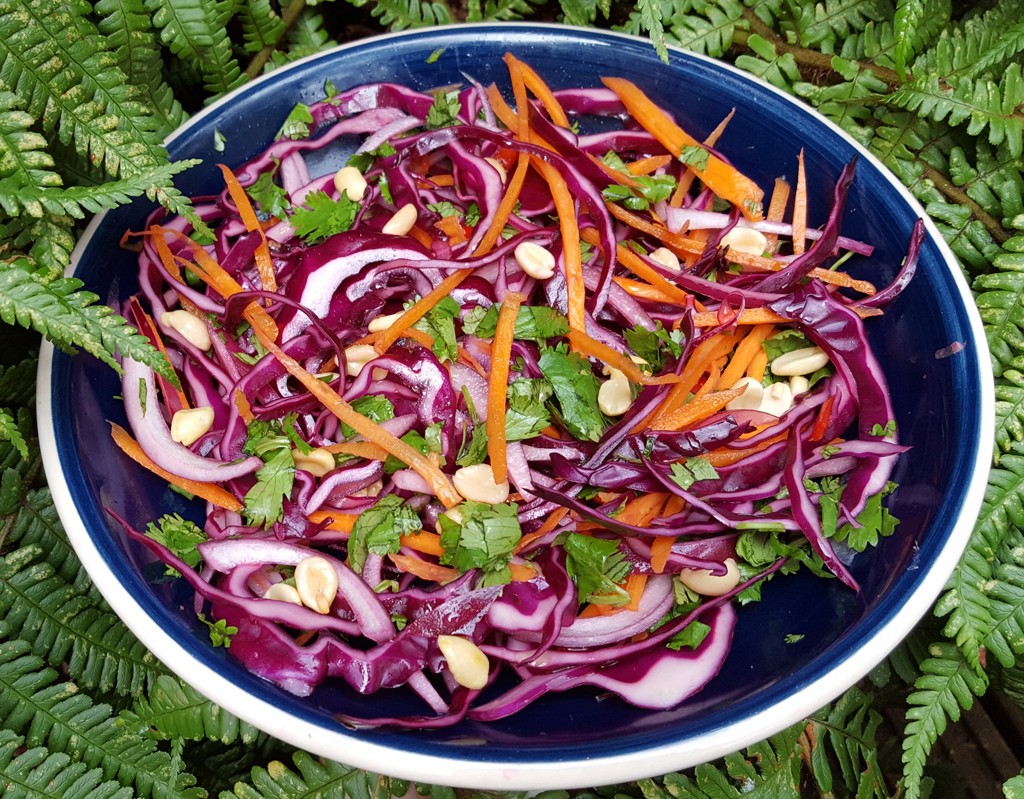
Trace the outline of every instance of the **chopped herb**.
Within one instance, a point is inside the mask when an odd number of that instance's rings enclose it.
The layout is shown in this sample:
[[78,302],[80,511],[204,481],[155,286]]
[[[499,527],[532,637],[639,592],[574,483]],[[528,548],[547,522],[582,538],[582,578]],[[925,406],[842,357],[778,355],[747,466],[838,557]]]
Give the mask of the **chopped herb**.
[[579,605],[590,603],[618,606],[629,602],[629,595],[622,585],[630,573],[630,566],[621,552],[617,541],[570,533],[564,544],[567,560],[567,570],[576,585]]
[[434,50],[428,57],[426,61],[427,64],[432,64],[436,63],[447,48],[442,47]]
[[296,415],[290,414],[281,420],[255,420],[249,424],[243,451],[249,455],[254,455],[263,459],[264,464],[256,473],[256,482],[244,497],[244,514],[249,524],[267,527],[283,518],[284,510],[283,505],[284,499],[290,496],[294,480],[295,466],[292,446],[296,446],[301,451],[308,451],[309,447],[294,430]]
[[711,627],[705,623],[695,619],[674,635],[665,643],[666,647],[674,651],[678,651],[684,648],[697,649],[711,631]]
[[360,205],[353,201],[343,192],[337,201],[319,189],[307,195],[304,206],[295,209],[289,219],[297,234],[308,243],[321,241],[337,233],[347,231],[354,222]]
[[438,91],[435,95],[434,101],[425,118],[425,128],[430,129],[439,129],[451,126],[456,124],[461,105],[456,94],[449,94],[443,91]]
[[467,442],[465,435],[455,462],[460,467],[470,466],[482,463],[488,458],[488,439],[486,431],[486,427],[482,422],[473,423],[472,432]]
[[896,423],[894,419],[891,419],[883,426],[876,423],[872,428],[870,432],[870,435],[878,437],[890,437],[896,435]]
[[201,613],[196,617],[209,628],[209,634],[211,642],[214,647],[220,647],[229,648],[233,636],[238,633],[238,627],[227,624],[226,620],[222,619],[212,622],[207,619],[204,614]]
[[224,152],[226,143],[226,138],[219,129],[215,128],[213,138],[213,147],[214,151],[219,153]]
[[[567,319],[555,310],[545,306],[534,306],[524,305],[519,307],[514,334],[515,339],[532,341],[542,344],[549,338],[567,335],[569,329]],[[463,330],[466,334],[484,338],[491,338],[495,335],[500,308],[500,304],[495,304],[485,310],[478,306],[472,309],[463,319]]]
[[[205,532],[194,523],[175,514],[164,516],[156,522],[149,523],[146,530],[146,536],[162,545],[193,569],[197,568],[202,559],[197,546],[207,540]],[[166,571],[167,576],[179,577],[181,573],[169,566]]]
[[[387,421],[394,418],[395,410],[393,403],[385,395],[369,394],[353,400],[351,406],[355,411],[377,423]],[[346,424],[342,423],[341,433],[346,438],[350,438],[356,435],[356,431]]]
[[821,451],[822,458],[827,460],[842,450],[837,446],[829,444],[823,447]]
[[416,323],[415,327],[429,334],[435,340],[432,349],[435,356],[442,362],[454,362],[458,356],[458,349],[457,338],[454,321],[459,315],[461,309],[457,302],[450,297],[445,297],[422,318]]
[[401,497],[392,494],[382,498],[372,507],[364,511],[357,517],[348,541],[349,566],[357,573],[361,573],[368,553],[384,555],[398,552],[401,546],[400,539],[403,534],[412,533],[422,529],[422,522],[416,512],[405,504]]
[[550,424],[550,413],[545,405],[553,393],[553,388],[546,379],[521,378],[512,381],[507,389],[508,407],[505,421],[506,437],[507,441],[518,441],[534,437]]
[[600,382],[594,374],[588,361],[577,354],[568,352],[567,344],[562,343],[555,349],[542,347],[539,362],[540,370],[552,386],[562,422],[573,436],[579,440],[599,441],[605,430],[606,420],[597,403]]
[[461,212],[449,201],[439,201],[441,202],[427,204],[426,208],[443,218],[450,217],[461,217]]
[[877,545],[880,538],[891,535],[899,523],[898,519],[890,513],[883,504],[883,500],[898,486],[890,481],[883,490],[868,499],[864,508],[858,516],[856,525],[847,523],[834,532],[834,540],[844,543],[859,553]]
[[696,170],[701,171],[706,169],[709,161],[710,153],[706,148],[696,145],[684,145],[681,150],[679,160],[688,166]]
[[292,206],[288,199],[288,193],[274,182],[273,172],[262,172],[256,181],[245,189],[250,198],[256,203],[263,214],[283,219]]
[[682,331],[667,331],[661,322],[657,321],[654,330],[638,325],[625,331],[624,336],[627,344],[634,353],[648,363],[654,372],[660,371],[663,367],[668,354],[678,359],[682,353]]
[[798,642],[804,639],[804,634],[797,634],[789,633],[784,638],[785,643],[789,644],[793,644]]
[[697,481],[717,479],[719,475],[713,466],[705,457],[691,457],[682,462],[672,463],[670,479],[684,489],[688,489]]
[[446,553],[440,557],[441,564],[452,566],[462,572],[477,568],[482,571],[481,585],[507,584],[512,578],[508,565],[515,548],[522,536],[518,518],[518,507],[515,503],[494,505],[470,501],[465,501],[459,507],[463,517],[460,524],[445,515],[438,517],[441,528],[441,543]]
[[300,102],[295,105],[284,122],[275,139],[304,139],[310,136],[313,118],[308,106]]

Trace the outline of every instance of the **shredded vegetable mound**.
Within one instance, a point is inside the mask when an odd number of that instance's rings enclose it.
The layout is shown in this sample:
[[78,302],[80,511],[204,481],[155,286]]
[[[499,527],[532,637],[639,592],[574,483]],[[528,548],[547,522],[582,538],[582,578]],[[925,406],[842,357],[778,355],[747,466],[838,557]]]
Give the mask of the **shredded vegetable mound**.
[[855,163],[838,175],[828,208],[809,208],[802,159],[794,152],[788,180],[763,188],[729,163],[727,119],[701,141],[631,82],[608,76],[600,87],[553,91],[527,65],[508,55],[511,94],[476,84],[424,93],[391,83],[360,86],[295,109],[265,152],[235,170],[223,167],[224,191],[194,201],[208,231],[158,212],[128,237],[140,245],[139,291],[122,310],[168,357],[178,383],[126,360],[122,387],[128,428],[113,426],[114,440],[127,455],[206,504],[203,526],[170,514],[131,534],[190,584],[213,636],[251,671],[295,694],[308,695],[325,680],[343,681],[362,694],[399,686],[423,699],[422,713],[402,718],[341,718],[342,723],[425,727],[504,718],[546,694],[586,687],[646,708],[670,708],[700,690],[720,670],[744,603],[758,601],[763,582],[804,568],[858,590],[850,563],[897,524],[883,508],[899,446],[886,382],[863,331],[912,277],[923,232],[916,228],[895,282],[879,290],[843,270],[872,275],[871,244],[842,237],[840,227]]

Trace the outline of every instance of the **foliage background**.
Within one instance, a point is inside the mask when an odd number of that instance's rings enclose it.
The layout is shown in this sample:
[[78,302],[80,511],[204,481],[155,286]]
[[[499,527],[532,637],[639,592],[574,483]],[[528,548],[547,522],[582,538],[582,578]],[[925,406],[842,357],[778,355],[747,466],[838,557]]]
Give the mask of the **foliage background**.
[[[997,387],[997,452],[986,498],[970,547],[930,617],[871,677],[813,717],[720,762],[630,785],[574,792],[581,799],[682,799],[686,797],[916,797],[933,793],[928,760],[938,736],[988,690],[1024,705],[1024,227],[1024,177],[1022,173],[1024,0],[968,5],[946,0],[416,0],[0,0],[0,320],[0,546],[0,786],[5,797],[155,798],[349,796],[357,799],[405,793],[406,784],[299,753],[219,710],[165,670],[115,617],[87,578],[60,527],[42,475],[32,416],[37,336],[108,359],[115,350],[149,357],[138,335],[62,274],[85,218],[143,193],[187,213],[172,178],[189,164],[169,163],[160,140],[202,104],[290,60],[375,32],[430,24],[527,19],[616,28],[730,61],[814,105],[873,151],[920,198],[959,258],[986,324]],[[883,708],[904,707],[902,734],[893,742],[880,735]],[[1024,798],[1024,775],[1006,774],[1002,792],[1011,799]],[[456,793],[441,786],[418,786],[421,792],[443,799]]]

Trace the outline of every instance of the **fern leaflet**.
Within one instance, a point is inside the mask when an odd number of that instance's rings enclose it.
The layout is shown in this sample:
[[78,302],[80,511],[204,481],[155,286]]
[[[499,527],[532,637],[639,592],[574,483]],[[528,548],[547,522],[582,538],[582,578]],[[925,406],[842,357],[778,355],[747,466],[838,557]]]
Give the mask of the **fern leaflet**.
[[468,0],[467,7],[467,22],[498,21],[509,21],[522,19],[528,15],[534,10],[530,3],[538,3],[540,0],[486,0],[481,7],[480,0]]
[[393,30],[448,24],[452,22],[450,8],[444,3],[437,0],[375,0],[372,4],[367,0],[350,0],[355,7],[371,6],[371,14],[384,26]]
[[266,47],[274,47],[284,33],[285,27],[280,17],[274,9],[269,0],[246,0],[241,5],[239,13],[243,34],[244,49],[250,53],[254,53]]
[[1008,668],[1016,664],[1018,656],[1024,653],[1024,535],[1017,529],[1009,531],[1003,541],[998,564],[995,570],[995,580],[991,589],[991,600],[993,623],[990,633],[985,643],[1003,666]]
[[779,54],[774,44],[757,34],[750,34],[746,43],[754,55],[742,54],[735,59],[737,66],[792,94],[794,84],[801,79],[799,67],[792,53]]
[[689,0],[689,2],[677,4],[672,12],[665,17],[668,33],[667,37],[669,41],[686,49],[716,57],[720,57],[728,51],[732,44],[734,33],[743,15],[743,4],[738,0]]
[[973,283],[976,294],[975,300],[983,321],[997,378],[1019,352],[1024,352],[1024,278],[1024,253],[1002,253],[993,258],[993,264],[999,271],[982,275]]
[[44,552],[46,561],[61,579],[85,594],[91,584],[60,523],[49,489],[41,489],[27,492],[21,499],[20,507],[15,518],[8,528],[6,538],[2,543],[5,548],[19,548],[34,544]]
[[279,761],[271,761],[266,768],[254,768],[251,773],[251,785],[243,783],[236,785],[233,791],[221,793],[221,799],[298,799],[310,796],[343,796],[352,799],[372,799],[379,795],[377,785],[381,779],[374,774],[331,761],[320,762],[304,752],[298,752],[293,756],[297,773]]
[[837,700],[833,705],[818,712],[809,720],[808,735],[812,747],[811,756],[812,770],[823,796],[831,791],[832,769],[827,756],[830,751],[839,766],[840,774],[847,789],[859,796],[885,797],[889,795],[883,776],[883,771],[878,761],[876,733],[882,722],[882,716],[872,708],[870,698],[859,689],[853,688]]
[[939,617],[950,616],[942,633],[956,642],[967,661],[977,669],[981,670],[981,650],[993,626],[990,600],[984,589],[992,574],[991,558],[986,556],[984,551],[987,547],[981,538],[976,536],[970,542],[964,556],[948,580],[945,591],[933,611]]
[[884,0],[826,0],[822,3],[801,5],[797,10],[798,17],[799,41],[805,46],[815,46],[826,52],[834,52],[837,42],[864,28],[869,21],[879,22],[891,18],[892,11],[889,3]]
[[907,61],[913,54],[915,32],[925,15],[925,0],[898,0],[894,22],[895,56],[896,69],[902,79],[904,78]]
[[146,5],[153,15],[152,22],[160,31],[161,39],[177,57],[198,69],[202,75],[205,89],[213,95],[226,93],[245,81],[233,52],[226,26],[234,6],[233,0],[147,0]]
[[84,763],[71,761],[68,755],[61,753],[50,754],[43,746],[23,751],[23,739],[8,730],[0,729],[0,784],[4,785],[4,799],[51,799],[58,796],[62,799],[129,799],[132,795],[131,789],[111,780],[104,781],[102,772],[99,768],[89,769]]

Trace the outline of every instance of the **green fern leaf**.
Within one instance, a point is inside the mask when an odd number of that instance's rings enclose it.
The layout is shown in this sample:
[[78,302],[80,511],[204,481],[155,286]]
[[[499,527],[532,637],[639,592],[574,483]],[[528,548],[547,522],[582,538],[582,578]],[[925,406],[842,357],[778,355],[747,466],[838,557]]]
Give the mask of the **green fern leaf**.
[[805,46],[816,47],[826,52],[834,52],[837,43],[863,29],[870,22],[878,22],[891,19],[893,14],[892,6],[885,0],[826,0],[822,3],[804,4],[797,10],[799,16],[797,22],[800,43]]
[[95,13],[101,16],[97,24],[98,31],[105,39],[118,64],[130,82],[136,86],[160,125],[160,134],[166,134],[180,126],[187,116],[163,76],[163,63],[158,40],[143,0],[98,0],[94,6]]
[[779,54],[774,44],[757,34],[750,34],[746,43],[753,54],[740,54],[735,61],[737,66],[792,94],[794,84],[802,78],[799,67],[792,53]]
[[109,705],[96,704],[73,683],[60,681],[57,671],[45,667],[41,659],[32,655],[27,641],[0,639],[0,724],[9,730],[26,736],[25,746],[46,746],[52,751],[63,752],[91,767],[101,767],[105,779],[117,778],[120,782],[133,784],[138,796],[156,799],[201,799],[207,795],[203,789],[195,787],[195,778],[187,773],[174,773],[170,755],[158,749],[156,741],[134,733],[118,725]]
[[109,175],[131,174],[137,169],[166,160],[157,125],[110,53],[102,48],[102,39],[82,19],[69,11],[72,6],[55,6],[45,0],[0,0],[0,79],[20,97],[24,99],[27,112],[42,124],[44,134],[57,133],[64,142],[73,141],[80,156],[103,164]]
[[231,42],[226,26],[234,7],[233,0],[146,0],[146,7],[153,14],[152,23],[159,29],[161,39],[177,57],[197,68],[202,75],[205,88],[214,95],[226,93],[246,81],[233,54]]
[[246,0],[240,5],[239,14],[243,35],[244,49],[250,53],[255,53],[266,47],[275,47],[286,29],[284,24],[269,0]]
[[76,588],[56,574],[53,567],[43,559],[44,551],[34,544],[19,548],[0,558],[0,620],[10,628],[11,635],[32,643],[33,652],[55,667],[67,663],[68,675],[85,688],[112,692],[126,696],[135,694],[153,684],[163,670],[159,663],[130,632],[95,592]]
[[992,624],[990,633],[985,642],[990,652],[1007,668],[1014,666],[1019,656],[1024,653],[1024,538],[1018,529],[1010,530],[1003,542],[994,574],[995,580],[991,589]]
[[974,696],[980,696],[988,685],[985,673],[980,673],[965,659],[958,647],[941,641],[930,648],[931,657],[923,662],[921,675],[915,683],[915,690],[908,698],[907,723],[903,743],[904,785],[908,799],[918,799],[925,762],[938,736],[944,732],[948,720],[958,721],[962,710],[971,709]]
[[174,677],[163,675],[158,678],[146,697],[141,697],[130,711],[122,712],[122,722],[140,729],[153,729],[161,737],[195,740],[207,739],[227,743],[239,741],[248,744],[255,740],[259,733],[257,729],[234,716],[208,700],[188,685]]
[[266,768],[254,768],[250,776],[251,784],[240,783],[235,786],[233,791],[221,793],[221,799],[297,799],[314,796],[331,797],[348,797],[352,799],[369,799],[378,795],[377,784],[381,779],[371,772],[363,771],[332,761],[320,761],[303,752],[297,752],[293,758],[297,773],[279,761],[271,761]]
[[913,64],[912,71],[915,76],[926,74],[937,75],[947,78],[974,78],[993,71],[1000,71],[1009,60],[1024,48],[1024,24],[1021,19],[1024,9],[1022,0],[1004,0],[978,16],[968,16],[961,25],[944,29],[932,48],[922,53]]
[[101,769],[89,769],[84,763],[74,762],[64,753],[50,753],[44,748],[40,747],[24,750],[22,738],[8,730],[0,730],[0,784],[4,789],[4,799],[99,799],[129,799],[132,795],[131,789],[111,780],[104,781]]
[[924,0],[898,0],[894,22],[895,56],[896,68],[902,80],[904,78],[907,61],[914,53],[914,44],[915,32],[925,15],[926,8]]
[[[813,772],[824,796],[830,791],[831,768],[825,753],[830,752],[838,764],[843,782],[849,791],[860,796],[886,797],[890,795],[878,759],[877,731],[883,720],[881,715],[872,706],[871,698],[855,686],[831,705],[818,712],[809,720],[813,734],[808,736],[813,743],[812,759],[819,761]],[[858,791],[866,777],[868,791],[866,795]]]
[[986,554],[988,546],[980,536],[975,536],[946,584],[945,591],[934,609],[935,616],[941,617],[950,616],[942,633],[956,642],[967,661],[976,669],[981,670],[981,650],[993,628],[993,618],[990,599],[984,590],[992,576],[992,561]]
[[597,17],[599,10],[606,19],[610,12],[610,0],[558,0],[563,14],[564,22],[569,25],[584,26],[593,24]]
[[31,187],[60,187],[63,179],[53,170],[54,162],[48,151],[45,138],[32,130],[34,122],[32,116],[23,110],[25,104],[11,92],[0,90],[0,179]]
[[9,409],[0,408],[0,440],[8,442],[15,446],[21,456],[26,460],[30,458],[28,445],[18,421]]
[[995,409],[996,427],[996,445],[995,463],[998,464],[1001,452],[1008,451],[1012,442],[1024,440],[1024,373],[1011,368],[1003,372],[995,387],[996,399]]
[[17,515],[7,528],[7,535],[3,545],[12,549],[34,545],[45,554],[46,561],[53,569],[58,577],[81,593],[88,591],[91,583],[63,529],[49,490],[44,488],[27,492],[21,499],[20,508]]
[[1005,364],[1010,364],[1016,354],[1024,351],[1024,253],[1003,253],[992,259],[997,271],[979,276],[975,281],[976,303],[985,326],[986,335],[992,356],[993,366],[997,377],[1001,375]]
[[451,11],[445,3],[438,0],[375,0],[371,3],[367,0],[349,0],[356,7],[371,6],[370,11],[380,24],[392,30],[399,30],[429,26],[451,24]]
[[25,259],[17,259],[0,267],[0,319],[9,324],[17,323],[40,332],[61,348],[72,350],[78,346],[118,370],[119,365],[111,353],[118,352],[122,355],[150,365],[166,376],[171,376],[164,356],[122,318],[106,306],[96,304],[96,295],[80,290],[82,282],[73,278],[62,278],[49,283],[41,282]]
[[[538,3],[542,0],[485,0],[482,6],[480,0],[467,0],[467,22],[500,21],[512,21],[522,19],[534,11],[532,3]],[[644,3],[648,0],[639,0]]]
[[1021,774],[1011,778],[1003,784],[1003,794],[1006,799],[1024,799],[1024,770]]
[[337,44],[330,36],[325,27],[324,18],[313,9],[306,7],[286,34],[285,41],[286,45],[284,49],[275,50],[271,57],[275,64],[280,65],[314,54]]
[[36,372],[38,367],[37,354],[34,352],[29,354],[21,361],[10,365],[0,366],[0,405],[27,405],[35,395],[35,388]]
[[744,7],[738,0],[688,0],[675,5],[671,13],[664,17],[668,31],[666,40],[685,49],[715,57],[722,57],[732,45],[734,34],[742,18]]
[[806,82],[798,82],[793,85],[793,91],[808,100],[823,114],[831,119],[865,146],[870,146],[874,135],[874,121],[870,106],[874,101],[888,93],[888,85],[877,77],[872,71],[861,67],[858,63],[834,55],[832,59],[833,70],[844,80],[826,87]]

